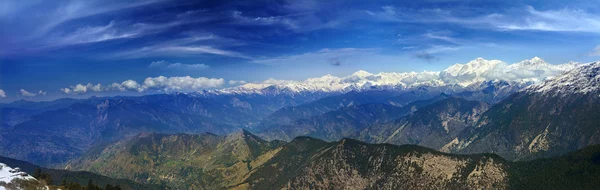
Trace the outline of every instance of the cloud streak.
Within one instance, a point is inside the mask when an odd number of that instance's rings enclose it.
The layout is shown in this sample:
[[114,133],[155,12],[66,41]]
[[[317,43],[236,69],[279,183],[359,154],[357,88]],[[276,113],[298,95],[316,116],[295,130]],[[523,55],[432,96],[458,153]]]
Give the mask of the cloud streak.
[[170,63],[166,61],[162,60],[160,61],[155,61],[151,63],[148,67],[150,68],[167,69],[174,70],[178,69],[189,70],[201,70],[209,68],[209,66],[205,64],[190,64],[174,63]]
[[210,45],[218,43],[220,41],[224,41],[235,44],[232,40],[210,34],[204,35],[190,34],[189,36],[182,38],[176,39],[154,44],[140,48],[120,52],[112,55],[113,58],[127,58],[132,59],[146,57],[152,57],[174,55],[186,55],[190,56],[197,55],[206,55],[204,54],[217,55],[245,59],[253,59],[251,57],[239,52],[226,50]]
[[270,58],[256,59],[252,60],[251,62],[260,64],[271,65],[301,64],[315,63],[316,62],[324,64],[330,64],[335,66],[339,66],[345,60],[354,60],[359,59],[370,56],[374,56],[378,49],[362,48],[345,48],[333,49],[325,48],[315,52],[310,52],[301,54],[293,55],[282,56]]
[[600,45],[599,45],[595,47],[596,48],[587,55],[591,56],[600,56]]
[[[455,13],[467,12],[472,10],[459,11],[436,8],[410,9],[402,9],[392,6],[384,6],[379,10],[368,10],[364,12],[373,18],[386,22],[419,23],[448,23],[461,25],[472,28],[497,30],[504,31],[537,31],[560,32],[579,32],[600,33],[600,15],[578,9],[572,9],[566,8],[554,10],[541,10],[537,9],[532,6],[527,6],[506,12],[501,12],[491,13],[487,11],[483,14],[460,15]],[[430,37],[452,42],[452,39],[440,36],[431,35]]]
[[7,97],[5,92],[3,91],[5,90],[0,89],[0,98],[6,98]]

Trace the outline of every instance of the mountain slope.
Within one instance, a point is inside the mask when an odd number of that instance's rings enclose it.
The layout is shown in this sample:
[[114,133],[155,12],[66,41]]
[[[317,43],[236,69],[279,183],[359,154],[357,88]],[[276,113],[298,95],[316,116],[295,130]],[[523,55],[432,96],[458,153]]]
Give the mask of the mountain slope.
[[261,164],[279,150],[280,143],[276,141],[271,142],[265,141],[245,131],[241,131],[225,136],[219,136],[207,133],[198,135],[176,134],[171,135],[151,133],[146,133],[97,149],[70,163],[68,168],[72,170],[85,170],[118,178],[124,178],[147,184],[162,184],[177,189],[217,189],[242,181],[253,167]]
[[89,172],[76,171],[72,171],[56,169],[50,169],[37,166],[33,164],[27,162],[9,158],[5,157],[0,157],[0,163],[4,163],[8,165],[20,168],[20,170],[27,173],[34,174],[36,169],[36,168],[40,168],[41,172],[49,174],[54,184],[47,184],[50,185],[58,185],[64,180],[81,184],[87,184],[90,179],[93,180],[94,183],[103,187],[107,184],[114,185],[118,185],[124,189],[160,189],[156,186],[144,185],[128,180],[122,179],[115,179],[93,173]]
[[496,156],[490,155],[456,156],[440,153],[433,150],[411,145],[398,146],[386,144],[368,144],[349,139],[344,139],[338,142],[329,143],[309,138],[297,138],[286,146],[272,159],[261,167],[247,179],[245,183],[238,186],[253,189],[260,189],[264,187],[271,187],[273,189],[411,189],[478,188],[505,188],[508,180],[503,159]]
[[461,98],[450,97],[445,99],[424,107],[418,110],[412,114],[392,122],[375,125],[369,127],[360,132],[357,138],[368,142],[379,143],[388,143],[401,145],[404,144],[414,144],[435,149],[442,149],[444,145],[449,143],[457,137],[466,129],[474,124],[478,119],[480,115],[488,109],[488,104],[482,102],[468,101]]
[[277,141],[265,141],[245,131],[241,131],[227,136],[219,136],[211,134],[192,135],[180,134],[175,135],[148,133],[97,148],[87,153],[83,158],[71,163],[70,169],[83,169],[116,176],[120,176],[147,184],[161,184],[163,188],[188,189],[517,189],[539,187],[540,183],[549,188],[556,187],[584,188],[596,185],[600,171],[600,145],[592,146],[560,157],[522,162],[511,162],[493,154],[458,155],[445,153],[415,145],[370,144],[346,138],[336,142],[328,142],[308,137],[298,137],[288,143]]
[[13,168],[3,163],[0,163],[0,189],[4,190],[5,189],[48,189],[48,186],[43,182],[38,180],[26,173],[21,171],[18,167]]
[[461,137],[459,142],[453,145],[451,149],[456,152],[466,153],[493,152],[512,160],[520,160],[559,155],[591,145],[600,144],[600,106],[599,88],[600,80],[600,62],[595,62],[580,67],[537,85],[533,85],[495,105],[483,115],[478,123],[478,127]]
[[174,132],[196,132],[209,131],[225,133],[235,130],[232,126],[216,125],[210,119],[172,111],[156,106],[129,99],[121,99],[119,100],[106,100],[98,104],[76,103],[67,108],[47,112],[34,116],[32,120],[20,124],[9,130],[3,130],[0,139],[2,143],[0,147],[0,154],[6,156],[25,160],[44,165],[63,163],[75,157],[97,143],[112,141],[131,135],[146,131],[153,131],[169,133]]
[[412,93],[407,93],[414,96],[403,95],[400,91],[385,91],[376,90],[372,91],[368,91],[362,92],[352,91],[344,94],[326,97],[312,102],[296,106],[288,106],[276,111],[263,119],[259,125],[255,130],[260,131],[283,125],[289,124],[297,120],[309,118],[313,116],[319,115],[345,107],[364,104],[375,103],[383,103],[390,104],[392,103],[402,105],[419,99],[420,98]]
[[600,145],[593,145],[583,149],[575,151],[563,156],[522,162],[515,162],[509,167],[508,171],[511,176],[509,185],[514,189],[596,189],[600,184]]
[[298,136],[308,136],[328,141],[337,141],[343,138],[352,136],[369,126],[378,123],[383,123],[391,121],[404,116],[422,107],[444,99],[448,97],[445,93],[430,99],[415,101],[406,105],[400,104],[400,100],[408,101],[406,95],[417,96],[412,92],[406,93],[388,100],[394,100],[394,106],[386,103],[374,103],[348,106],[316,116],[305,119],[299,119],[289,124],[273,127],[258,134],[267,139],[277,139],[289,141]]

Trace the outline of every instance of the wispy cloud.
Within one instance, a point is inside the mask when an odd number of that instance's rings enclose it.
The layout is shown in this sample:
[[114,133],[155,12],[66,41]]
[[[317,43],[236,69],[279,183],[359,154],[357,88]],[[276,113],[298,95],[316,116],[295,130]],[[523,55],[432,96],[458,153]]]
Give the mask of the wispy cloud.
[[566,8],[558,10],[538,10],[531,6],[527,6],[525,9],[525,14],[504,20],[500,20],[496,26],[501,29],[512,30],[526,30],[549,31],[554,31],[559,32],[563,31],[568,32],[583,32],[600,33],[600,14],[595,14],[576,9],[570,9]]
[[150,68],[167,69],[176,69],[195,70],[200,70],[209,68],[209,66],[205,64],[190,64],[174,63],[170,63],[166,61],[162,60],[160,61],[155,61],[151,63],[148,67]]
[[215,44],[219,44],[219,41],[231,41],[231,40],[210,34],[206,35],[201,35],[191,34],[190,36],[158,43],[131,50],[127,50],[113,54],[111,58],[131,58],[152,57],[170,55],[186,56],[187,55],[200,55],[207,54],[216,55],[246,59],[253,59],[251,57],[239,52],[222,49],[218,47],[212,46]]
[[6,98],[7,97],[5,92],[3,91],[5,90],[0,89],[0,98]]
[[449,23],[456,24],[471,28],[511,31],[517,31],[521,30],[534,31],[569,32],[581,32],[600,33],[600,14],[591,13],[583,10],[566,8],[557,10],[539,10],[530,5],[519,9],[514,9],[508,12],[497,12],[495,13],[487,11],[482,14],[455,14],[458,12],[467,12],[465,11],[448,10],[437,8],[409,9],[390,6],[384,6],[377,10],[369,10],[365,11],[366,14],[381,21],[412,23]]
[[450,43],[457,44],[462,44],[462,42],[460,42],[460,39],[455,38],[449,35],[450,32],[446,31],[442,31],[444,32],[428,32],[424,34],[423,33],[423,37],[430,39],[438,40]]
[[596,46],[594,50],[593,50],[587,55],[592,56],[600,56],[600,45]]
[[315,63],[330,64],[335,66],[339,66],[343,60],[356,60],[353,58],[358,58],[367,57],[376,53],[377,49],[361,48],[348,48],[332,49],[326,48],[320,50],[316,52],[310,52],[301,54],[291,55],[260,59],[256,59],[250,62],[269,65],[301,64]]
[[137,7],[153,4],[164,0],[150,0],[122,1],[110,2],[89,0],[91,1],[70,1],[57,7],[54,11],[49,14],[53,15],[47,17],[52,18],[42,26],[41,25],[40,32],[44,33],[65,22],[72,20],[86,17],[120,10]]
[[101,26],[89,26],[80,28],[73,32],[60,37],[61,38],[56,38],[52,44],[54,46],[72,45],[76,44],[91,43],[126,38],[132,38],[137,37],[143,34],[144,30],[143,28],[138,28],[124,29],[119,27],[115,27],[116,23],[115,21],[111,21],[109,24]]
[[256,25],[280,25],[292,30],[297,30],[299,27],[294,21],[286,16],[279,16],[257,17],[250,17],[244,16],[242,12],[240,11],[232,11],[231,16],[237,24]]

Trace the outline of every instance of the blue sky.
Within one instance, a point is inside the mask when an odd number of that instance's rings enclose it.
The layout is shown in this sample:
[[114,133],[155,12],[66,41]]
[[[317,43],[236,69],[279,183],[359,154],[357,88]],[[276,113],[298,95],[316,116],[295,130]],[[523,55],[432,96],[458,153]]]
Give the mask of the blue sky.
[[[498,59],[511,63],[537,56],[556,64],[571,61],[587,62],[597,60],[600,52],[600,1],[454,1],[450,0],[406,1],[201,1],[196,2],[159,0],[131,1],[32,1],[0,1],[0,90],[1,103],[21,99],[45,100],[63,97],[85,97],[93,95],[132,95],[156,92],[130,81],[141,83],[150,76],[154,82],[195,80],[195,84],[169,90],[179,91],[228,87],[237,83],[229,81],[262,81],[270,78],[290,80],[298,80],[330,74],[337,76],[347,75],[361,69],[371,72],[401,72],[431,70],[438,71],[456,63],[465,63],[475,58]],[[85,93],[66,92],[62,89],[81,84],[103,84],[102,88],[107,88],[113,83],[119,84],[110,87],[114,91],[96,92],[91,90],[93,86],[87,86]]]

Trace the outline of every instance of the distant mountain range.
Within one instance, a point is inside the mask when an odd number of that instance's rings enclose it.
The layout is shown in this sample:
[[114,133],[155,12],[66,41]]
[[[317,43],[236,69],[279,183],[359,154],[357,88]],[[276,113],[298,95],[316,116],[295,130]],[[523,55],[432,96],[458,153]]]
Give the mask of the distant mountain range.
[[344,93],[354,91],[367,91],[376,89],[381,90],[402,90],[409,91],[418,89],[422,87],[432,87],[442,89],[448,92],[455,89],[459,91],[466,89],[471,89],[468,91],[478,91],[488,87],[480,85],[490,81],[499,82],[503,81],[512,85],[521,86],[530,84],[540,82],[548,78],[572,69],[581,64],[573,62],[557,65],[549,64],[540,58],[535,57],[529,60],[524,60],[518,63],[510,64],[497,60],[486,60],[482,58],[478,58],[465,64],[455,64],[442,71],[436,72],[432,71],[401,73],[388,73],[384,72],[377,74],[372,74],[361,70],[345,77],[337,77],[329,75],[316,78],[310,78],[304,81],[285,81],[269,80],[263,83],[250,83],[236,87],[211,91],[211,93],[222,94],[269,94],[315,92],[324,92],[329,93],[333,92]]
[[324,95],[317,93],[313,94],[279,95],[268,96],[260,95],[211,95],[195,93],[189,94],[177,93],[179,94],[164,94],[133,97],[92,98],[85,100],[80,100],[58,109],[43,111],[28,118],[24,121],[14,126],[6,126],[0,129],[0,155],[21,159],[45,166],[64,163],[79,156],[94,145],[118,140],[144,132],[184,133],[196,133],[209,132],[219,134],[226,134],[241,128],[247,128],[259,122],[264,117],[285,106],[296,105],[318,99]]

